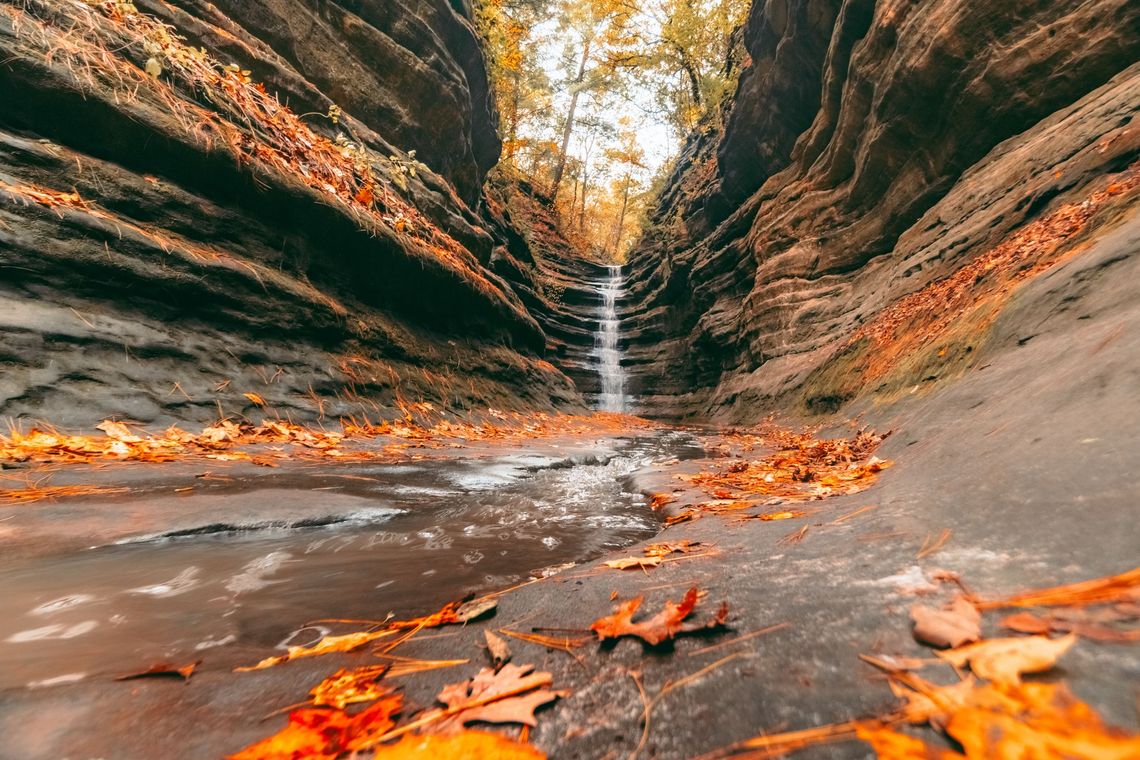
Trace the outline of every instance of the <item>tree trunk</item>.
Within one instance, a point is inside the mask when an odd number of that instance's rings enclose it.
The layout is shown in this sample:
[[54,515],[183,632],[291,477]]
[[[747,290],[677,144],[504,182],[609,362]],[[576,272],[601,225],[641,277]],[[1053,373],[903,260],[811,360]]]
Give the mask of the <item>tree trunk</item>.
[[573,83],[571,98],[562,137],[562,141],[553,180],[551,195],[552,206],[556,199],[565,170],[569,146],[573,131],[576,111],[581,90],[581,86],[584,81],[591,51],[592,39],[585,39],[583,46],[583,51],[577,76]]
[[586,210],[586,205],[588,182],[588,175],[586,171],[586,167],[584,164],[582,176],[581,204],[579,214],[579,232],[584,233]]
[[520,113],[520,101],[521,97],[520,76],[518,72],[514,72],[512,76],[511,99],[507,116],[508,123],[507,134],[507,145],[504,157],[505,161],[513,165],[513,158],[516,151]]
[[620,244],[623,232],[624,224],[628,206],[629,193],[631,182],[631,174],[627,173],[624,181],[623,196],[623,200],[615,237],[613,252],[613,257],[616,259],[620,250]]

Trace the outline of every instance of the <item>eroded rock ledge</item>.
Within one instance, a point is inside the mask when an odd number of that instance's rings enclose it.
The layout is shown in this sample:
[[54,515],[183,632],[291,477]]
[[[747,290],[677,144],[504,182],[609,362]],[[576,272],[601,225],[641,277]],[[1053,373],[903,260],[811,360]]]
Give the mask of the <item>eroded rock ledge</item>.
[[[915,4],[844,0],[770,0],[755,3],[745,34],[752,64],[744,73],[723,134],[693,138],[654,216],[654,227],[632,259],[632,289],[626,313],[632,382],[644,409],[678,416],[714,414],[755,418],[758,409],[777,405],[809,412],[831,411],[855,399],[927,385],[983,362],[989,353],[1011,349],[990,339],[993,316],[1019,297],[1017,286],[998,287],[995,297],[951,305],[971,327],[947,336],[918,312],[892,326],[894,338],[929,332],[889,366],[865,371],[879,345],[852,340],[858,330],[904,296],[919,292],[988,255],[1029,224],[1112,187],[1113,195],[1088,219],[1014,256],[1012,268],[1060,259],[1134,211],[1132,183],[1117,177],[1140,157],[1140,132],[1132,122],[1140,101],[1140,9],[1122,0],[1050,3],[955,0]],[[976,293],[1005,276],[982,274]]]
[[583,400],[564,373],[547,361],[549,315],[517,294],[545,276],[529,262],[513,284],[495,272],[496,252],[519,234],[488,211],[482,185],[500,150],[482,53],[465,6],[444,0],[345,2],[137,2],[37,2],[0,4],[0,269],[0,362],[0,415],[82,426],[113,415],[148,423],[254,413],[249,391],[280,415],[304,421],[349,415],[384,416],[403,398],[448,407],[579,408]]

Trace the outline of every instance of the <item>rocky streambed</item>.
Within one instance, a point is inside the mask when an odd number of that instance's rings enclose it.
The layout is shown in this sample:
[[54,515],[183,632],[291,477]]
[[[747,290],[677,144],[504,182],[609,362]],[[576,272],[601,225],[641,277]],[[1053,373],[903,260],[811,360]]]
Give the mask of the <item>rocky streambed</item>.
[[663,433],[642,438],[568,442],[520,450],[388,464],[286,465],[280,468],[173,465],[129,465],[69,474],[90,484],[114,483],[128,494],[42,502],[0,509],[0,536],[10,548],[0,566],[0,584],[5,590],[0,607],[0,688],[11,696],[23,689],[104,678],[136,667],[141,662],[205,659],[219,665],[236,665],[251,650],[285,648],[328,633],[327,625],[298,629],[304,621],[325,618],[382,618],[390,612],[429,611],[453,599],[502,588],[653,535],[660,527],[643,494],[631,490],[629,475],[653,462],[701,453],[685,434]]

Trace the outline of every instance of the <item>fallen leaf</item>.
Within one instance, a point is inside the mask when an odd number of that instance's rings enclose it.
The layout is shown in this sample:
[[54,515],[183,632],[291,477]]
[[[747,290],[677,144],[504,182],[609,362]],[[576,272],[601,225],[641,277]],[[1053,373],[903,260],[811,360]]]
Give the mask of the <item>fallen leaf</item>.
[[455,613],[455,622],[464,623],[472,621],[487,615],[497,608],[497,601],[494,599],[478,599],[459,606]]
[[1039,635],[1048,634],[1052,629],[1050,621],[1038,617],[1028,612],[1020,612],[1003,618],[1000,622],[1001,627],[1021,633]]
[[911,609],[911,618],[914,624],[913,635],[918,641],[937,647],[947,647],[956,648],[968,643],[978,641],[981,637],[980,614],[974,606],[962,596],[957,596],[947,608],[937,609],[923,605],[914,605]]
[[371,701],[390,695],[394,690],[391,686],[379,684],[380,680],[389,669],[388,665],[361,667],[353,670],[341,669],[324,680],[310,691],[311,701],[314,706],[330,706],[342,710],[349,704]]
[[389,629],[434,628],[445,625],[466,623],[488,614],[497,608],[497,602],[494,598],[480,598],[466,603],[452,602],[447,604],[437,612],[423,617],[400,621],[393,621],[387,624]]
[[613,569],[622,570],[633,568],[654,568],[659,566],[662,561],[660,557],[629,557],[616,560],[604,561],[604,565]]
[[1091,707],[1075,698],[1063,684],[1026,683],[1015,685],[992,685],[976,690],[968,704],[953,712],[946,726],[946,732],[960,744],[969,758],[1064,758],[1068,760],[1129,760],[1140,757],[1140,737],[1106,726]]
[[938,653],[938,656],[958,667],[968,664],[973,672],[980,677],[1001,684],[1019,684],[1021,674],[1041,672],[1052,668],[1058,658],[1076,643],[1077,637],[1073,633],[1057,639],[1050,639],[1044,636],[993,639]]
[[142,671],[117,676],[114,680],[119,681],[150,677],[173,676],[181,677],[187,682],[203,660],[197,660],[191,663],[181,666],[171,663],[157,663]]
[[667,517],[664,521],[665,525],[669,527],[686,522],[689,522],[700,518],[700,513],[692,509],[687,509],[675,515]]
[[516,742],[501,735],[478,731],[464,731],[450,735],[426,734],[405,734],[396,744],[379,747],[373,756],[377,760],[400,760],[404,758],[424,758],[430,760],[445,758],[449,760],[545,760],[547,755],[528,745]]
[[755,516],[749,519],[755,519],[763,521],[779,521],[796,518],[804,515],[804,511],[798,511],[786,510],[776,512],[766,513]]
[[123,424],[112,420],[105,420],[94,427],[105,432],[109,438],[125,443],[138,443],[142,441],[142,438],[134,434]]
[[646,557],[654,557],[663,558],[675,553],[681,553],[686,554],[694,552],[705,547],[699,542],[695,542],[688,540],[684,540],[676,542],[665,542],[650,545],[644,548],[643,552]]
[[[909,675],[898,676],[890,681],[889,685],[895,696],[903,700],[903,705],[895,714],[913,725],[929,724],[940,730],[944,727],[947,715],[968,702],[977,687],[977,681],[972,676],[968,676],[961,681],[944,686],[939,686]],[[906,683],[911,688],[903,688],[899,681]]]
[[484,636],[487,648],[492,661],[493,668],[497,673],[511,658],[511,653],[506,640],[489,630],[484,630]]
[[442,728],[460,726],[477,721],[493,723],[519,723],[531,726],[538,724],[533,713],[539,707],[570,692],[546,689],[553,681],[549,672],[532,673],[534,666],[507,664],[497,672],[485,667],[470,680],[445,686],[436,698],[447,706],[448,719],[438,725]]
[[697,605],[698,589],[693,586],[685,595],[679,605],[667,600],[662,610],[654,616],[637,623],[632,621],[643,601],[643,596],[623,602],[616,607],[613,615],[597,619],[590,627],[601,641],[629,635],[636,636],[651,645],[656,645],[677,635],[723,627],[727,620],[728,610],[727,603],[723,604],[714,617],[703,623],[684,623]]
[[255,665],[235,668],[235,672],[245,672],[267,668],[286,662],[297,659],[333,653],[351,652],[371,642],[394,634],[395,630],[386,629],[372,632],[358,632],[341,635],[331,635],[325,636],[316,643],[310,646],[298,646],[290,647],[285,654],[270,657],[262,660]]
[[[1124,630],[1114,627],[1084,620],[1079,616],[1068,617],[1060,616],[1051,616],[1047,618],[1040,618],[1028,612],[1020,612],[1004,617],[1000,623],[1002,627],[1021,633],[1034,634],[1046,634],[1051,632],[1072,633],[1087,639],[1110,643],[1127,643],[1140,641],[1140,629],[1132,629]],[[1113,620],[1122,619],[1113,611],[1105,611],[1105,615],[1089,616]]]
[[265,400],[259,395],[255,393],[249,392],[251,393],[244,393],[243,396],[256,406],[262,407],[266,406]]
[[354,716],[337,709],[308,709],[296,710],[289,715],[288,724],[279,732],[233,755],[228,756],[228,760],[333,760],[342,754],[369,749],[377,745],[385,733],[395,726],[394,716],[403,708],[403,697],[393,693]]

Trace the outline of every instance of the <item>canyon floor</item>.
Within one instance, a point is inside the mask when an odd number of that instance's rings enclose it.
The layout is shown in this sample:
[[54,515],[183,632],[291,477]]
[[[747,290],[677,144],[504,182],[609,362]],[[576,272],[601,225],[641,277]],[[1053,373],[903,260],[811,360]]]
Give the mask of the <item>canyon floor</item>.
[[[3,473],[23,485],[46,475],[52,485],[128,489],[0,506],[4,585],[0,697],[1,756],[23,758],[220,757],[257,742],[285,725],[282,709],[303,702],[309,690],[336,669],[390,662],[363,649],[288,662],[256,672],[233,671],[325,635],[367,629],[360,623],[312,623],[317,618],[382,620],[427,615],[453,599],[490,594],[498,603],[492,615],[462,625],[417,630],[391,654],[417,660],[464,660],[447,667],[390,679],[405,692],[407,709],[432,706],[442,686],[467,678],[489,663],[484,631],[538,634],[571,642],[562,650],[510,637],[514,661],[549,673],[563,697],[539,710],[530,740],[553,757],[693,757],[765,734],[888,714],[897,702],[882,674],[859,656],[929,658],[932,651],[914,640],[908,612],[913,604],[937,605],[956,592],[950,573],[980,599],[1115,574],[1135,568],[1135,471],[1140,393],[1128,356],[1140,355],[1140,309],[1132,303],[1051,332],[1047,316],[1038,334],[949,384],[821,422],[810,440],[856,441],[859,429],[890,435],[856,454],[860,476],[849,485],[792,484],[744,494],[690,477],[703,472],[730,478],[772,459],[805,425],[799,420],[739,430],[638,423],[516,440],[405,447],[390,461],[282,461],[270,469],[247,461],[208,460],[16,467]],[[1065,682],[1111,724],[1136,731],[1140,647],[1080,638],[1045,679]],[[703,592],[692,619],[703,622],[726,602],[728,624],[651,647],[632,637],[597,644],[589,627],[621,601],[643,595],[646,616],[693,588]],[[686,548],[655,565],[621,570],[603,565],[665,543]],[[200,661],[191,678],[113,679],[158,664]],[[841,741],[805,749],[803,757],[865,757],[871,752],[861,741]],[[985,636],[1001,636],[998,612],[984,613]],[[953,681],[953,671],[942,664],[928,678]],[[1095,253],[1080,260],[1086,272],[1099,265]]]

